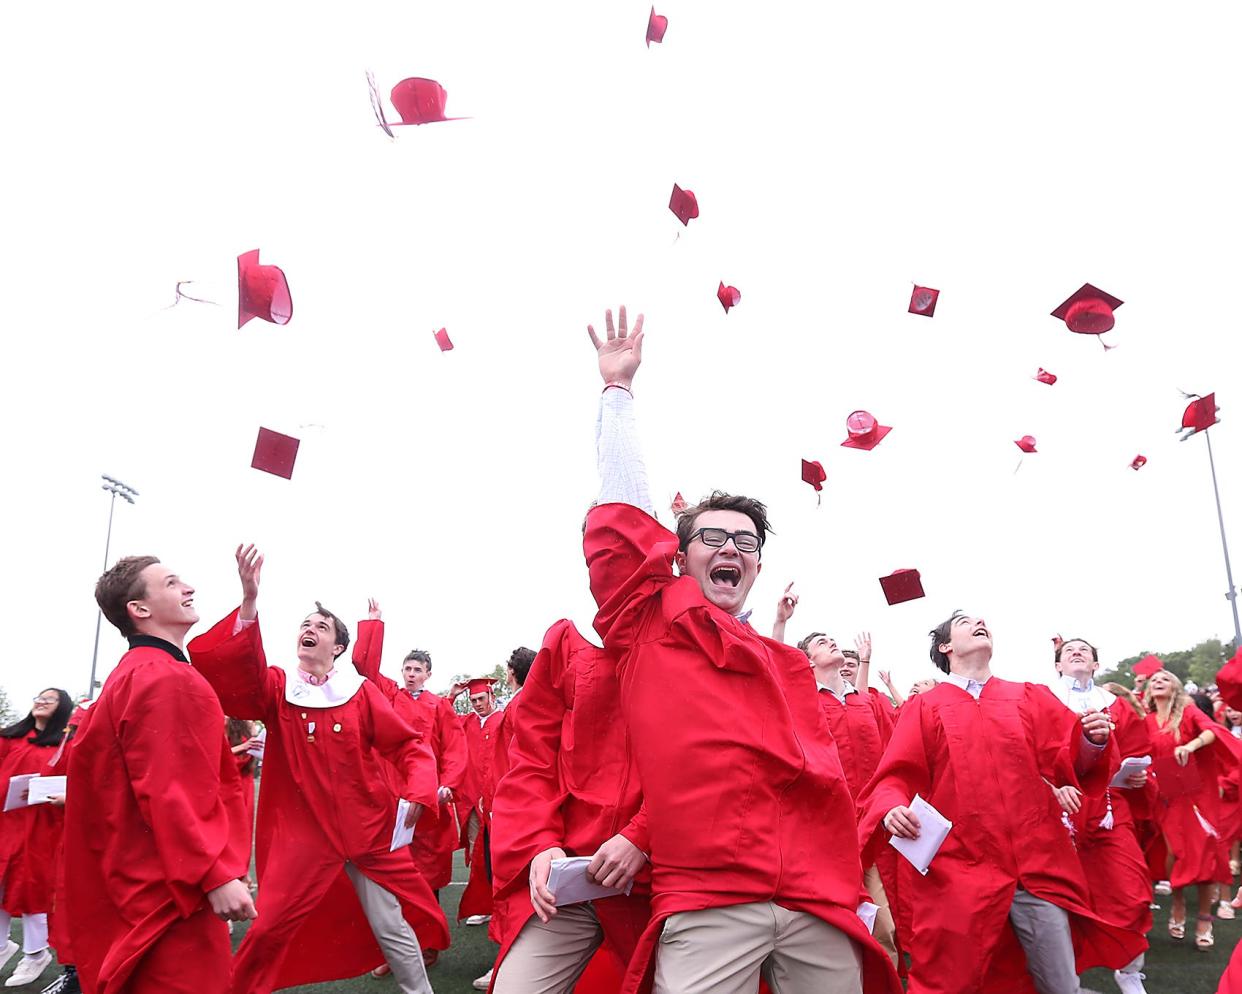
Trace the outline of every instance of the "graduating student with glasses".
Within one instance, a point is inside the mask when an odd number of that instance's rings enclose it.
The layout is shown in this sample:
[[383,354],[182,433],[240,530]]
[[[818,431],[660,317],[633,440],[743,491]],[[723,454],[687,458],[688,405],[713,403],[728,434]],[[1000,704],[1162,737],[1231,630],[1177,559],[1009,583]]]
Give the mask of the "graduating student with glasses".
[[718,493],[681,514],[675,535],[654,519],[633,424],[632,381],[642,359],[642,316],[630,336],[623,307],[616,327],[608,311],[606,340],[589,328],[604,385],[598,422],[599,502],[588,516],[584,544],[598,613],[594,625],[619,663],[621,708],[637,763],[649,818],[653,915],[632,961],[625,988],[682,994],[754,992],[761,974],[775,994],[859,994],[901,990],[893,965],[857,915],[863,875],[856,846],[839,844],[855,825],[853,802],[821,710],[805,655],[759,634],[747,623],[746,599],[761,567],[761,551],[769,530],[764,504],[750,498]]

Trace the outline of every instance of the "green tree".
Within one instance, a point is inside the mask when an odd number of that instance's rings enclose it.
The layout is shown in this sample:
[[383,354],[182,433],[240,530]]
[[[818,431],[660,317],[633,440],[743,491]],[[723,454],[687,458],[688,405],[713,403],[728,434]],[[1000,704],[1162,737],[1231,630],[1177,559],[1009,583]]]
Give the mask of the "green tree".
[[1216,674],[1228,659],[1231,646],[1216,639],[1210,639],[1199,643],[1191,649],[1169,652],[1157,652],[1146,650],[1120,661],[1115,668],[1098,675],[1097,683],[1114,681],[1133,687],[1133,665],[1149,654],[1157,656],[1167,670],[1173,673],[1184,682],[1190,680],[1202,688],[1213,682]]
[[18,716],[14,711],[7,693],[3,688],[0,688],[0,726],[6,726],[16,721]]

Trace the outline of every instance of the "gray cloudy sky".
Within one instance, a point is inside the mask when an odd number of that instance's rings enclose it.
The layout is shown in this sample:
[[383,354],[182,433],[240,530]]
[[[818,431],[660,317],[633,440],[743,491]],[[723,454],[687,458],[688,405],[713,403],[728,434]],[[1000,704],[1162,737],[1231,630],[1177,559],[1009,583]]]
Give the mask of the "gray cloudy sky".
[[[113,474],[142,492],[137,507],[118,506],[113,555],[154,551],[195,583],[205,624],[235,606],[234,545],[255,540],[269,555],[260,610],[272,662],[291,660],[295,625],[316,597],[349,619],[376,595],[390,619],[388,669],[413,645],[433,651],[436,685],[458,670],[485,671],[566,614],[588,631],[592,612],[577,530],[594,488],[593,422],[599,383],[584,326],[621,302],[647,314],[647,361],[636,387],[654,493],[695,497],[717,487],[766,499],[776,528],[752,602],[761,627],[790,578],[803,597],[789,632],[869,630],[903,686],[928,670],[925,631],[956,606],[982,614],[995,628],[999,674],[1040,680],[1050,673],[1048,636],[1058,630],[1098,640],[1106,663],[1144,649],[1176,649],[1232,631],[1203,440],[1177,442],[1183,390],[1217,390],[1225,421],[1213,431],[1226,515],[1242,557],[1242,471],[1235,294],[1238,270],[1237,8],[1122,3],[1013,5],[668,3],[665,44],[643,46],[648,3],[357,3],[323,12],[290,2],[26,6],[10,11],[0,64],[9,139],[3,310],[8,346],[3,400],[9,470],[2,597],[13,615],[0,681],[18,701],[51,684],[79,692],[87,683],[107,509],[97,474]],[[385,90],[407,75],[439,79],[460,122],[401,129],[394,143],[374,126],[364,81],[369,68]],[[235,256],[254,247],[289,275],[293,322],[235,329]],[[1108,352],[1047,314],[1086,280],[1124,299]],[[260,424],[303,438],[292,482],[248,468]],[[873,453],[842,450],[846,415],[863,407],[895,429]],[[903,566],[922,570],[928,598],[888,609],[875,578]],[[696,192],[702,216],[683,229],[666,207],[673,182]],[[912,280],[943,291],[933,320],[905,313]],[[823,460],[828,473],[822,508],[798,475],[801,457]],[[168,305],[181,278],[221,305]],[[720,279],[741,289],[742,302],[726,316],[714,297]],[[105,625],[103,672],[123,649]],[[1013,439],[1030,433],[1040,451],[1019,461]],[[458,348],[440,355],[431,334],[444,325]],[[1053,388],[1031,380],[1040,365],[1061,377]]]

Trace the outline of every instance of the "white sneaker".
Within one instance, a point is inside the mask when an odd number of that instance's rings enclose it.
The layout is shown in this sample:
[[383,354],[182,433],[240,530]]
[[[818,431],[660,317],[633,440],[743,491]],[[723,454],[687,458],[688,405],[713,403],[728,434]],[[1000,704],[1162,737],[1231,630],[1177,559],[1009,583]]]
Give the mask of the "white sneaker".
[[1127,973],[1119,970],[1114,972],[1114,978],[1122,994],[1147,994],[1143,981],[1146,975],[1142,973]]
[[9,961],[21,948],[19,944],[10,939],[6,943],[2,951],[0,951],[0,969],[2,969]]
[[488,990],[491,984],[494,968],[489,970],[486,974],[476,979],[472,982],[472,986],[475,990],[484,991]]
[[1235,910],[1228,900],[1221,900],[1216,910],[1216,918],[1223,920],[1233,920],[1236,916]]
[[477,926],[487,924],[491,919],[491,915],[473,915],[465,918],[465,924],[468,926]]
[[1161,880],[1154,885],[1154,894],[1162,896],[1168,896],[1172,894],[1171,882],[1167,880]]
[[29,984],[39,979],[43,972],[52,963],[52,956],[50,950],[46,948],[37,953],[25,955],[18,965],[14,972],[5,982],[5,987],[17,987]]

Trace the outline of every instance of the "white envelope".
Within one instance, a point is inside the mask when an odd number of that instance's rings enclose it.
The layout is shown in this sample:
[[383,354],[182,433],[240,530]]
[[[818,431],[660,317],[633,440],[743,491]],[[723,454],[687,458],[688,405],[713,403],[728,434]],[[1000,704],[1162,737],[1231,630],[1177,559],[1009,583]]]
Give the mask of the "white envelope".
[[591,861],[591,857],[579,856],[554,859],[551,864],[547,887],[555,896],[555,905],[559,907],[600,898],[631,893],[632,881],[624,890],[598,885],[587,876],[586,871]]
[[400,799],[398,805],[391,843],[389,851],[395,851],[412,843],[415,832],[415,826],[405,827],[405,821],[411,805],[407,799]]
[[37,777],[36,773],[11,776],[9,783],[3,810],[6,812],[28,806],[29,801],[23,798],[30,781]]
[[245,751],[249,755],[256,758],[262,759],[264,755],[265,742],[266,738],[266,728],[262,728],[258,733]]
[[909,839],[890,837],[889,843],[908,860],[920,874],[925,875],[932,860],[940,848],[952,827],[952,823],[946,819],[929,803],[916,794],[909,806],[920,822],[920,836],[916,839]]
[[870,902],[861,902],[856,911],[857,915],[867,927],[869,932],[874,933],[874,929],[876,918],[880,909],[878,905]]
[[29,804],[33,805],[47,802],[51,796],[66,796],[66,790],[67,776],[36,776],[29,782]]
[[1123,760],[1118,771],[1110,782],[1109,787],[1123,787],[1129,776],[1146,769],[1151,765],[1152,759],[1150,755],[1139,757],[1128,757]]

